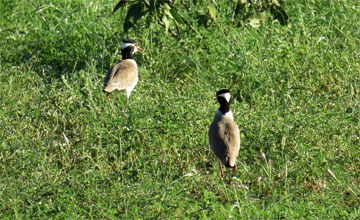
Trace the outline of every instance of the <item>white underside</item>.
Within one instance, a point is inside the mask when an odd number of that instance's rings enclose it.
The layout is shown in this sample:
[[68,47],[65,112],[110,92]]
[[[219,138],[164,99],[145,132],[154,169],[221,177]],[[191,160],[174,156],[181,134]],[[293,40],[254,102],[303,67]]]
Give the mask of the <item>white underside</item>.
[[129,98],[132,91],[137,84],[138,82],[138,77],[135,82],[130,86],[129,87],[125,87],[119,88],[119,87],[114,90],[117,90],[121,92],[126,94],[127,98]]

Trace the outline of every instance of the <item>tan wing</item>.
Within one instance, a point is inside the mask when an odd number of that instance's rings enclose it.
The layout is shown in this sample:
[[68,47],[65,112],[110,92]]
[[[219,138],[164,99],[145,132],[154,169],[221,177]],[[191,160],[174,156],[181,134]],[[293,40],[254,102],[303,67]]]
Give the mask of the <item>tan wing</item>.
[[215,118],[210,126],[209,131],[209,143],[212,150],[219,159],[227,166],[233,167],[236,162],[236,158],[238,157],[240,146],[240,142],[239,129],[236,123],[231,119],[225,116],[220,116],[222,117]]
[[137,82],[138,76],[138,72],[136,63],[132,60],[122,60],[111,68],[108,72],[106,77],[104,81],[104,84],[103,91],[107,92],[111,92],[116,89],[119,90],[124,90],[129,87],[130,87],[135,83]]

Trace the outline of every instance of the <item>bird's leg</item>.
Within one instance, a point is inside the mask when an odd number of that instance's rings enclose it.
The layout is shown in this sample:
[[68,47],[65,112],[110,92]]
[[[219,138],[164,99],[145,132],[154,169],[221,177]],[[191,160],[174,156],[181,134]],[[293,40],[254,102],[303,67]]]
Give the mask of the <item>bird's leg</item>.
[[127,112],[128,111],[128,107],[127,109],[129,102],[128,96],[126,99],[126,105],[124,111]]
[[112,108],[112,110],[114,110],[113,106],[110,100],[109,93],[106,93],[106,95],[107,99],[110,104]]
[[224,178],[224,176],[222,166],[221,160],[219,160],[219,165],[222,178]]
[[231,182],[234,176],[235,172],[237,168],[236,162],[233,169],[233,173],[228,183],[229,184],[231,184]]
[[109,103],[111,103],[109,96],[109,93],[106,93],[106,96]]

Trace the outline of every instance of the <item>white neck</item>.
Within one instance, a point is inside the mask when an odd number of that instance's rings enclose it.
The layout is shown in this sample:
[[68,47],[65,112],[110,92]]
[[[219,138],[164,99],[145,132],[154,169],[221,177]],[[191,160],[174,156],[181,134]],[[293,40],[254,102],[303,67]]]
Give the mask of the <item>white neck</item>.
[[125,60],[133,62],[136,68],[137,68],[137,64],[135,60],[133,59],[127,59]]
[[226,116],[232,119],[233,121],[234,119],[233,115],[230,109],[227,113],[223,114],[220,110],[217,110],[215,114],[217,115],[218,114]]

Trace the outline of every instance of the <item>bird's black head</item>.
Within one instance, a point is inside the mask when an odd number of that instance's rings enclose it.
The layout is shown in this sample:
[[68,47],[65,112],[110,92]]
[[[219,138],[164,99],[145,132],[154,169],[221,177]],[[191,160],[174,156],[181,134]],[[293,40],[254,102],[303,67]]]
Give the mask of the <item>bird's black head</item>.
[[222,94],[224,94],[229,93],[230,95],[230,91],[227,89],[222,89],[220,90],[216,93],[216,95],[217,97],[221,95]]
[[125,59],[133,59],[132,57],[134,53],[139,52],[140,52],[141,49],[139,48],[138,44],[135,40],[129,39],[123,39],[122,48],[122,58]]
[[220,105],[220,106],[219,110],[224,114],[225,114],[230,111],[231,97],[230,91],[226,89],[221,89],[223,90],[219,90],[216,94],[216,98]]

